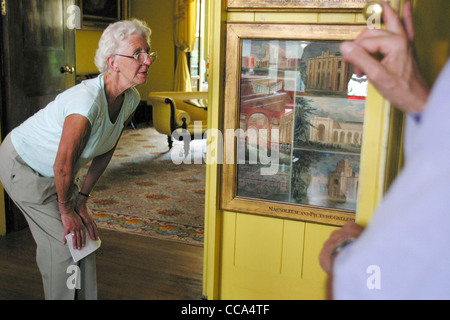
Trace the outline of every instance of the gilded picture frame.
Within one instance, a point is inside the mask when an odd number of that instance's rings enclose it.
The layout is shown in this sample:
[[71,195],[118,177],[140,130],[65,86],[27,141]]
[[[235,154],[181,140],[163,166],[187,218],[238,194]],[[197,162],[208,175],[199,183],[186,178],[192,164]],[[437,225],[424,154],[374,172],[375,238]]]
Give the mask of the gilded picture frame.
[[130,15],[130,0],[98,0],[94,1],[90,0],[78,0],[77,2],[80,9],[82,24],[82,29],[89,30],[102,30],[112,23],[120,20],[127,19]]
[[227,27],[226,40],[223,142],[223,160],[221,178],[221,208],[225,210],[320,223],[339,226],[355,220],[361,151],[365,100],[366,91],[352,92],[351,84],[364,85],[367,91],[367,80],[362,78],[354,79],[350,68],[341,58],[339,52],[339,42],[355,39],[366,26],[356,25],[276,24],[228,23]]
[[369,0],[228,0],[227,5],[228,9],[334,9],[358,10],[363,8]]

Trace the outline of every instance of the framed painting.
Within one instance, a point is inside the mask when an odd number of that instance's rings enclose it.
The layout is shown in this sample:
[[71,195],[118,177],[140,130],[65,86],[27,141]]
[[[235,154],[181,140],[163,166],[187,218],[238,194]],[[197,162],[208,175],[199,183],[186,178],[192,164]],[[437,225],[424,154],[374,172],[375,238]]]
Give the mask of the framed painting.
[[228,0],[228,9],[337,9],[358,10],[363,8],[369,0]]
[[341,225],[354,220],[358,198],[359,174],[363,136],[365,102],[368,84],[366,78],[358,78],[352,72],[350,65],[343,60],[339,50],[341,41],[355,39],[365,26],[351,25],[262,24],[231,23],[227,25],[226,70],[224,102],[224,155],[222,168],[221,205],[224,210],[258,214],[336,225]]
[[109,24],[115,22],[119,20],[128,18],[130,11],[130,0],[78,0],[78,4],[81,12],[82,20],[82,27],[85,29],[102,29],[106,28]]

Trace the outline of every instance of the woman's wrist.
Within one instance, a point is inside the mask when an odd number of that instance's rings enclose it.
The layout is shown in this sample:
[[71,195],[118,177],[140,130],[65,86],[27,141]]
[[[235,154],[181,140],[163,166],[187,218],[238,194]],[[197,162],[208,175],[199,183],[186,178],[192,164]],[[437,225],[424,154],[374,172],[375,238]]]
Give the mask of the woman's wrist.
[[73,203],[73,198],[71,195],[71,197],[65,200],[60,200],[58,196],[57,198],[57,202],[61,205],[65,205]]
[[88,198],[90,197],[90,194],[89,193],[85,193],[80,191],[79,194],[79,195],[83,197]]
[[59,211],[61,215],[70,215],[75,213],[74,210],[74,208],[72,204],[69,206],[60,204],[59,207]]
[[78,194],[80,195],[77,198],[76,204],[76,208],[78,208],[82,205],[87,205],[87,202],[90,196],[88,193],[85,193],[80,191]]
[[87,202],[90,196],[88,193],[82,192],[80,190],[75,206],[75,211],[79,214],[83,207],[87,207]]

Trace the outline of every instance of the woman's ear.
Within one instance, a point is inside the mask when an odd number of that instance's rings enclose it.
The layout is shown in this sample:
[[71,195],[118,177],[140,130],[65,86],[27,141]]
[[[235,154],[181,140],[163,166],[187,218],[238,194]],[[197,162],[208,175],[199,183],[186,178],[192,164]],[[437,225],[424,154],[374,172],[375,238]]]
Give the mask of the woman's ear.
[[111,70],[117,72],[120,70],[119,67],[116,62],[115,56],[111,56],[107,58],[107,62],[110,69]]

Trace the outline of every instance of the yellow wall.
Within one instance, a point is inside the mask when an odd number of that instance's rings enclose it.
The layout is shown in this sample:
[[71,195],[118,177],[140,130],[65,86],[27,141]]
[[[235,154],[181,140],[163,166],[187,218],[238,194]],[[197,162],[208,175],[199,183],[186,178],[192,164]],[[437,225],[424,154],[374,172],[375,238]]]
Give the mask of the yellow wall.
[[[326,276],[319,266],[318,256],[324,242],[336,227],[220,210],[219,204],[220,192],[220,165],[208,164],[207,169],[207,183],[205,229],[205,258],[203,293],[208,299],[324,299]],[[390,182],[400,167],[402,135],[402,116],[393,110],[389,103],[370,85],[366,107],[364,139],[362,152],[361,179],[357,221],[363,225],[369,223],[373,212]],[[211,43],[210,112],[208,122],[209,128],[221,128],[223,109],[223,96],[225,64],[224,58],[225,46],[224,24],[228,21],[243,22],[342,23],[364,23],[363,16],[350,13],[278,12],[256,11],[226,12],[225,1],[211,1]],[[423,0],[415,0],[416,5],[415,13],[417,25],[417,42],[423,69],[427,78],[432,82],[448,56],[448,28],[444,28],[449,12],[440,9],[446,8],[448,0],[431,1]],[[208,141],[209,150],[217,150],[217,141]],[[214,163],[215,155],[209,154],[209,163]],[[435,48],[440,51],[434,54],[430,48]]]
[[[152,50],[158,51],[158,58],[156,63],[150,67],[150,73],[146,84],[137,87],[141,95],[141,99],[145,100],[149,93],[153,91],[173,91],[174,68],[175,60],[174,56],[173,31],[173,22],[174,0],[163,1],[157,0],[133,0],[131,4],[131,18],[137,18],[146,22],[152,30],[151,41]],[[76,35],[76,50],[77,74],[94,73],[99,73],[94,63],[95,54],[102,31],[77,30]]]
[[175,49],[173,41],[173,26],[174,0],[160,1],[162,0],[133,0],[132,5],[132,9],[131,16],[146,21],[149,26],[152,30],[151,43],[152,50],[158,51],[158,58],[155,64],[150,67],[149,77],[145,85],[137,87],[141,94],[141,99],[144,101],[150,92],[161,91],[173,91],[175,56]]
[[97,68],[94,63],[94,59],[100,37],[101,37],[101,31],[76,30],[76,70],[77,74],[99,73]]

